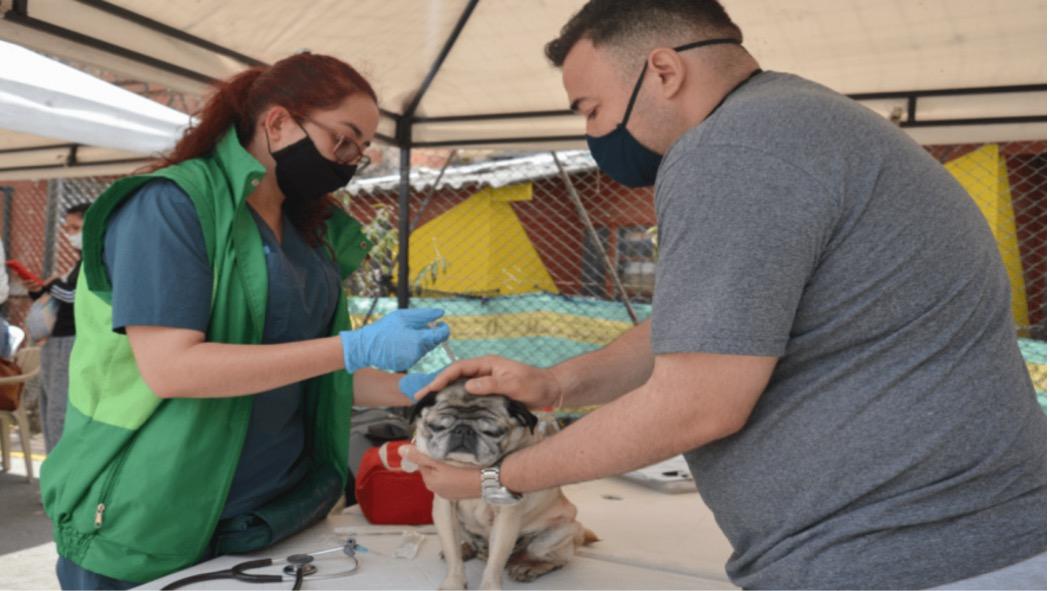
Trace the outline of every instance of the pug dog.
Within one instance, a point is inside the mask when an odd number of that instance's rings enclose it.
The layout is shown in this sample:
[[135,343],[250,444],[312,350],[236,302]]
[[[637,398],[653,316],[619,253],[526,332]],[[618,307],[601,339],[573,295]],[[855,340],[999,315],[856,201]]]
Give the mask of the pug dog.
[[[434,496],[433,517],[449,572],[439,589],[467,589],[463,561],[476,557],[487,560],[481,584],[484,589],[500,589],[504,567],[513,580],[529,582],[568,563],[577,547],[597,541],[595,534],[576,521],[577,510],[558,487],[524,494],[521,501],[513,505],[491,505],[480,499],[452,501]],[[416,404],[411,416],[415,426],[414,444],[427,456],[458,466],[487,467],[495,465],[510,453],[535,443],[557,430],[553,419],[541,420],[522,403],[500,395],[476,396],[468,394],[461,379],[438,392],[430,393]]]

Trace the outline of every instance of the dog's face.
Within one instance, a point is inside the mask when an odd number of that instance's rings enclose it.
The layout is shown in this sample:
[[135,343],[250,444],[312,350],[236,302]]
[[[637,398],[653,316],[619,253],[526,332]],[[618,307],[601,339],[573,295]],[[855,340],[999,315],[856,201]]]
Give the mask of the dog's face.
[[533,441],[538,420],[523,404],[500,395],[475,396],[468,393],[460,380],[438,392],[430,393],[415,405],[411,418],[416,423],[415,445],[432,458],[485,467],[493,465],[508,453],[528,445]]

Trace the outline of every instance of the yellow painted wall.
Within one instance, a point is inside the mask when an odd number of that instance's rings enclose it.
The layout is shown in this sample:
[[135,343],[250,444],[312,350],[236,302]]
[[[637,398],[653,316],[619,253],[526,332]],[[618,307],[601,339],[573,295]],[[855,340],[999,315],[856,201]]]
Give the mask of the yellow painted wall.
[[989,144],[949,162],[945,166],[967,191],[981,209],[997,241],[1000,253],[1010,278],[1013,316],[1018,325],[1029,325],[1027,300],[1013,208],[1005,159],[1000,153],[997,145]]
[[532,200],[532,183],[525,183],[506,187],[483,189],[452,209],[415,230],[411,235],[409,256],[410,278],[415,278],[420,269],[443,257],[447,262],[447,269],[439,273],[436,282],[424,281],[422,288],[441,292],[509,295],[542,291],[557,294],[557,289],[511,206],[514,201]]

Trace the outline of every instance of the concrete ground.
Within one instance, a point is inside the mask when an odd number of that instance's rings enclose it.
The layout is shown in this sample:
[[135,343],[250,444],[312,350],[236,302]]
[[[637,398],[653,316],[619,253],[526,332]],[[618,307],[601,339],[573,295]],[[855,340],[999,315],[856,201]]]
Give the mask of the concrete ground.
[[[59,589],[54,569],[57,556],[52,538],[50,521],[44,513],[40,500],[39,484],[36,479],[31,483],[27,482],[22,454],[18,451],[12,451],[11,472],[0,472],[0,567],[3,573],[0,577],[0,587],[7,589]],[[44,457],[43,435],[37,433],[32,438],[34,478],[39,472],[40,464]],[[17,426],[11,432],[12,449],[20,451]]]

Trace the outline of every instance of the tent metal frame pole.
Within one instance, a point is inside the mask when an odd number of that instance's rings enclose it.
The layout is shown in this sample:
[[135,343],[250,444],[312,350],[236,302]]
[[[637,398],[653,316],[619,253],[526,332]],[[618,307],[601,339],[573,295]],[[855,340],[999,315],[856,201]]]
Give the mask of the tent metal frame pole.
[[601,259],[610,275],[619,296],[633,324],[638,325],[639,321],[624,287],[604,248],[601,240],[570,178],[560,162],[556,152],[552,151],[550,153],[558,169],[559,173],[568,193],[576,208],[589,236],[601,253]]
[[411,147],[403,144],[400,149],[400,163],[399,211],[398,224],[399,228],[398,243],[398,272],[397,295],[399,309],[409,308],[410,301],[408,280],[409,272],[409,243],[410,221],[409,217],[410,205],[410,190]]
[[68,150],[77,144],[69,143],[64,143],[62,144],[53,144],[16,148],[12,148],[0,149],[0,154],[24,153],[36,151],[57,150],[61,149]]
[[[582,142],[586,140],[586,135],[567,135],[565,136],[535,137],[517,137],[473,138],[461,140],[435,141],[414,142],[412,147],[425,148],[451,147],[532,143],[537,144],[555,142]],[[903,128],[936,127],[991,125],[1012,124],[1047,123],[1047,115],[1029,115],[1023,116],[921,120],[904,120],[898,125]],[[910,109],[910,116],[914,116]]]
[[117,45],[31,17],[28,13],[28,0],[16,0],[11,10],[7,11],[4,15],[5,20],[95,49],[99,50],[149,66],[200,83],[211,85],[217,82],[215,78]]
[[[1040,92],[1047,92],[1047,84],[1036,84],[1014,85],[918,90],[854,93],[844,95],[857,101],[902,98],[912,100],[927,97],[962,96]],[[576,112],[566,109],[564,110],[530,111],[439,116],[427,117],[415,117],[414,121],[421,123],[442,123],[488,121],[494,120],[572,116],[578,116]]]
[[[1031,115],[1033,116],[1013,116],[999,117],[969,118],[926,120],[905,120],[900,123],[900,127],[904,128],[927,127],[962,126],[1005,124],[1044,123],[1048,120],[1046,116]],[[909,109],[909,117],[914,115]]]
[[563,136],[533,137],[522,137],[504,138],[499,137],[493,138],[475,138],[463,140],[431,141],[414,142],[413,147],[425,148],[426,147],[448,147],[505,144],[536,143],[578,141],[586,141],[586,135],[565,135]]
[[90,161],[89,162],[77,161],[72,165],[68,165],[64,162],[61,164],[49,164],[22,166],[0,168],[0,173],[9,173],[14,172],[56,169],[65,169],[69,170],[96,166],[134,164],[138,163],[145,164],[151,161],[149,158],[130,158],[126,159],[121,159]]
[[410,201],[411,189],[410,180],[412,137],[412,129],[416,112],[430,87],[470,18],[480,0],[469,0],[414,96],[406,106],[404,114],[396,117],[396,145],[400,147],[400,188],[399,192],[398,281],[397,291],[399,308],[409,308],[410,302],[408,279],[409,273],[409,251],[411,226],[410,213]]
[[264,67],[269,65],[267,63],[175,28],[104,0],[75,0],[79,3],[104,12],[126,21],[161,34],[233,59],[249,67]]
[[13,210],[14,189],[9,186],[1,186],[0,193],[3,193],[3,235],[2,240],[4,248],[5,257],[9,258],[13,258],[11,254],[11,238],[12,222],[11,218]]
[[48,277],[54,274],[56,231],[59,205],[65,190],[65,178],[58,178],[48,182],[48,186],[45,219],[45,248],[43,264],[43,276]]
[[417,110],[425,95],[466,25],[480,0],[469,0],[446,41],[416,93],[411,101],[406,107],[402,117],[414,122]]

